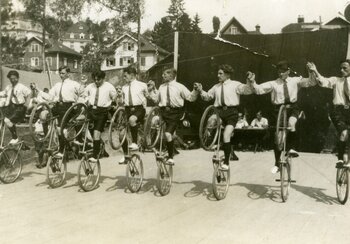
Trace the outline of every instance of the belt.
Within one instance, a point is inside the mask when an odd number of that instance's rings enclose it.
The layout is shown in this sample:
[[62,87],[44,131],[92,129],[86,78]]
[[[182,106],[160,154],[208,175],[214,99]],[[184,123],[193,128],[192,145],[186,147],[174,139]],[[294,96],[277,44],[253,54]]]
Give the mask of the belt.
[[334,104],[335,108],[339,108],[348,109],[350,108],[350,105],[335,105]]
[[233,108],[238,108],[238,106],[219,106],[215,108],[225,110]]
[[23,104],[19,104],[11,103],[7,106],[13,105],[14,106],[24,106],[24,102]]
[[57,104],[62,105],[71,105],[74,103],[72,102],[62,102],[58,101]]
[[130,111],[134,111],[139,108],[144,108],[144,106],[142,105],[138,105],[134,106],[126,106],[127,109],[130,109]]
[[103,107],[95,106],[90,107],[94,110],[100,109],[101,110],[107,110],[111,107]]
[[184,108],[182,107],[174,107],[164,106],[166,107],[161,107],[161,109],[165,109],[166,111],[175,110],[181,110]]

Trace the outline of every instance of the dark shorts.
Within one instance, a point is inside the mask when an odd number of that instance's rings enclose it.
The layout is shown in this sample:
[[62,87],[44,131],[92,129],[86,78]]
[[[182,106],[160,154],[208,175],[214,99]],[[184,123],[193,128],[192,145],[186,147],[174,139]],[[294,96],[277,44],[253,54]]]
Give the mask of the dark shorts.
[[238,120],[238,110],[236,106],[232,106],[234,107],[216,107],[218,113],[220,118],[221,119],[224,126],[229,125],[233,125],[231,126],[235,127]]
[[340,105],[339,106],[335,105],[333,111],[333,121],[334,125],[336,128],[338,133],[340,133],[345,130],[349,129],[350,121],[350,108],[344,108],[344,106]]
[[133,115],[137,117],[137,122],[142,123],[144,119],[146,111],[144,107],[145,106],[140,105],[138,106],[132,106],[134,107],[126,106],[125,108],[126,114],[128,119]]
[[3,109],[4,115],[7,118],[13,123],[19,123],[24,122],[24,120],[26,112],[26,106],[23,104],[17,104],[19,105],[13,104],[9,104],[11,105],[7,106]]
[[175,108],[171,108],[161,107],[161,115],[166,125],[165,132],[167,132],[173,135],[182,118],[184,114],[184,110],[183,107]]
[[[287,118],[294,117],[298,119],[300,113],[300,109],[296,103],[292,104],[291,103],[291,107],[287,110]],[[273,122],[270,124],[276,126],[278,117],[279,110],[282,105],[274,105],[274,109],[273,116],[271,121]]]
[[98,107],[94,109],[91,107],[89,107],[88,110],[88,118],[93,124],[93,130],[100,131],[98,132],[103,132],[104,129],[108,118],[109,107],[105,108],[106,107]]
[[51,109],[53,116],[58,116],[57,121],[58,119],[58,126],[60,126],[63,118],[68,109],[72,106],[73,103],[69,102],[70,103],[59,103],[57,102]]

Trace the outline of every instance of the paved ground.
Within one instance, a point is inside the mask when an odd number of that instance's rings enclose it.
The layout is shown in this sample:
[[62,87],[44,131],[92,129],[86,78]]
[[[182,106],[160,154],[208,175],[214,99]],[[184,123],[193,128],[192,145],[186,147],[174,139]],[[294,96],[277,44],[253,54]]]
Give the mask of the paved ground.
[[278,185],[269,171],[273,157],[272,152],[238,152],[241,161],[231,163],[231,184],[227,198],[217,202],[212,195],[211,182],[212,170],[211,153],[200,150],[182,151],[176,158],[173,188],[168,196],[160,197],[155,188],[156,167],[153,154],[149,153],[142,155],[145,169],[145,182],[139,194],[131,194],[126,190],[125,173],[125,166],[120,166],[116,162],[120,154],[115,151],[110,158],[102,160],[102,178],[99,188],[86,194],[78,189],[76,173],[78,162],[71,162],[68,166],[68,179],[65,185],[57,189],[50,189],[45,182],[45,169],[39,170],[31,164],[25,165],[21,178],[15,183],[8,185],[0,185],[0,233],[1,243],[219,243],[284,243],[350,243],[350,209],[348,205],[339,205],[336,198],[334,156],[326,154],[301,154],[300,158],[294,160],[294,173],[297,183],[292,186],[290,198],[287,203],[281,203]]

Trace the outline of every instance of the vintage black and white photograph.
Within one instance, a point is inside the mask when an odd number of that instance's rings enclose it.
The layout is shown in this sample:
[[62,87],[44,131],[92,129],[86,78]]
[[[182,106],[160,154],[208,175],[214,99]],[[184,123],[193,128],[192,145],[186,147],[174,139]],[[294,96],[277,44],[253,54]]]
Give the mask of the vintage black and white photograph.
[[345,0],[0,0],[0,243],[7,244],[108,244],[219,243],[242,244],[350,244],[350,209],[349,205],[350,163],[350,1]]

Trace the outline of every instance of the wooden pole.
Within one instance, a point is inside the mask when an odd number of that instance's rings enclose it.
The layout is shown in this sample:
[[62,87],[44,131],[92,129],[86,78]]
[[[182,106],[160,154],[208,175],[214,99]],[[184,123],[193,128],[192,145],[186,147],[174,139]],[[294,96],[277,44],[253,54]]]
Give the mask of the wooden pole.
[[140,0],[138,0],[137,9],[137,70],[138,74],[140,74],[141,58],[141,36],[140,32],[141,24],[141,13],[140,4]]
[[1,24],[2,26],[1,18],[1,14],[2,10],[1,1],[0,2],[0,89],[1,91],[3,86],[2,73],[2,37]]
[[173,60],[174,65],[173,68],[177,70],[178,68],[178,53],[179,37],[179,33],[177,30],[174,34],[174,62]]
[[43,72],[45,72],[45,68],[46,64],[45,55],[45,26],[46,25],[45,20],[46,4],[46,0],[44,0],[43,5],[44,3],[43,10],[43,21],[41,22],[43,30],[42,35],[42,40],[43,38],[42,43],[43,43],[42,48],[42,56]]
[[49,79],[49,86],[51,90],[52,87],[52,81],[51,77],[50,68],[48,60],[47,59],[45,63],[46,63],[48,77]]

